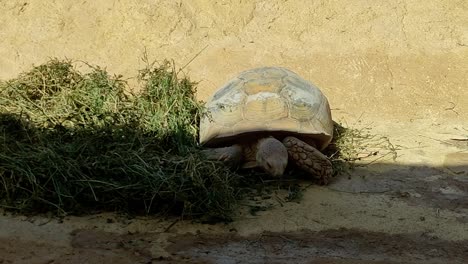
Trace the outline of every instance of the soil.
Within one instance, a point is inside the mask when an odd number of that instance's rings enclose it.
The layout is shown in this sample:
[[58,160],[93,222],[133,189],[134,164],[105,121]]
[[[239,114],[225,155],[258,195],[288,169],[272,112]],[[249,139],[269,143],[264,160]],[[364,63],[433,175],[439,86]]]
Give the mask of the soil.
[[270,65],[287,67],[319,86],[331,103],[333,118],[352,127],[369,129],[373,134],[388,137],[398,153],[395,159],[380,149],[379,159],[364,162],[349,175],[339,176],[329,186],[308,186],[299,202],[282,201],[282,190],[275,191],[270,199],[261,201],[260,212],[242,208],[231,223],[208,224],[160,217],[132,218],[111,214],[103,214],[57,219],[44,216],[16,216],[4,213],[0,218],[0,263],[288,263],[468,263],[468,50],[468,1],[437,1],[407,0],[382,2],[368,1],[283,1],[279,0],[217,1],[130,0],[126,1],[0,1],[0,79],[8,79],[52,57],[67,58],[105,66],[109,72],[125,76],[134,89],[139,88],[135,78],[145,55],[151,60],[173,59],[191,79],[198,82],[198,98],[204,101],[221,85],[241,71],[253,67]]

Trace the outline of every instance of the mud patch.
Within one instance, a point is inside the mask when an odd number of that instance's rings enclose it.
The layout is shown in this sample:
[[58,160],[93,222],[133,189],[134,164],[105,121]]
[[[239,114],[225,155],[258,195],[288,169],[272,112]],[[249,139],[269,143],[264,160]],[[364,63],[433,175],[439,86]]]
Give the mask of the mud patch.
[[72,233],[72,239],[71,244],[55,245],[50,244],[46,241],[37,240],[31,241],[18,238],[0,238],[0,263],[48,264],[55,263],[65,263],[72,264],[87,263],[91,264],[106,263],[118,264],[137,263],[152,263],[152,258],[149,253],[146,241],[135,235],[121,235],[92,230],[78,230]]
[[370,263],[374,264],[387,263],[465,263],[468,259],[468,241],[454,242],[448,242],[423,234],[401,235],[391,235],[380,233],[345,229],[316,232],[306,231],[291,233],[274,233],[266,232],[259,235],[247,237],[241,237],[237,235],[184,235],[175,237],[170,240],[173,244],[167,248],[174,258],[184,260],[190,259],[202,263]]
[[132,260],[132,263],[151,263],[152,257],[149,250],[151,241],[151,237],[146,234],[136,233],[135,234],[131,233],[120,235],[108,232],[97,230],[90,230],[82,229],[80,230],[76,230],[71,233],[72,236],[71,245],[74,249],[85,250],[104,251],[111,252],[117,256]]

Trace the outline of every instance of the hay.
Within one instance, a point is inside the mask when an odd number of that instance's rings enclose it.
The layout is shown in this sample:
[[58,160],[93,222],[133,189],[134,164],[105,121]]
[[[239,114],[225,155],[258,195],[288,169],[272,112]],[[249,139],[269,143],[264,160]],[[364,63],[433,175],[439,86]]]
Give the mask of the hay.
[[229,217],[238,195],[233,187],[238,179],[235,174],[219,163],[206,161],[201,155],[196,143],[198,122],[202,111],[202,105],[195,100],[193,85],[187,78],[177,78],[172,64],[166,62],[157,67],[144,69],[140,74],[145,85],[140,94],[126,95],[126,84],[117,76],[109,76],[105,70],[93,66],[90,73],[82,74],[75,70],[71,61],[61,61],[54,59],[27,72],[14,79],[0,85],[0,194],[1,206],[23,212],[37,212],[54,210],[60,215],[81,213],[99,210],[154,213],[173,212],[187,216],[202,215],[214,215],[218,217]]
[[334,138],[328,147],[324,150],[324,154],[328,156],[332,163],[335,176],[346,174],[349,174],[357,166],[366,166],[379,161],[389,158],[395,160],[397,156],[397,149],[387,137],[371,133],[371,128],[366,126],[359,128],[355,128],[351,126],[346,127],[336,121],[334,124]]

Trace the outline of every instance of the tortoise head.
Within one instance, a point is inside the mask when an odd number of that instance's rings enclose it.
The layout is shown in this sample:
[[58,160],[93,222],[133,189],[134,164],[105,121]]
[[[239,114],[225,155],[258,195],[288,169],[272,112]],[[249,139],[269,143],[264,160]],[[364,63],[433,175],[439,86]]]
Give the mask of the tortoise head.
[[274,177],[279,177],[283,175],[288,163],[288,153],[286,147],[282,143],[282,142],[272,137],[267,137],[269,138],[264,138],[259,141],[257,147],[256,160],[258,165],[266,172],[270,175]]

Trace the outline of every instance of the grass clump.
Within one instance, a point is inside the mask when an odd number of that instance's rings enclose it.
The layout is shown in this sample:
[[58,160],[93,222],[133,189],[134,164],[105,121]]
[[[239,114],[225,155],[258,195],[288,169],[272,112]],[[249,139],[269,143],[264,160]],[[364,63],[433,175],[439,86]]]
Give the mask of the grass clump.
[[76,70],[72,62],[54,59],[20,75],[16,78],[0,84],[0,199],[2,207],[18,210],[22,212],[55,211],[61,215],[99,210],[115,210],[131,212],[162,213],[170,211],[187,216],[208,215],[227,218],[235,205],[237,193],[234,187],[237,178],[235,174],[217,162],[206,161],[201,155],[196,142],[199,120],[203,112],[202,105],[195,98],[194,84],[185,78],[178,78],[172,64],[167,61],[156,67],[150,65],[140,73],[143,86],[142,92],[129,95],[126,83],[118,76],[111,76],[102,68],[90,66],[90,73],[84,74]]
[[334,175],[348,174],[357,166],[366,166],[390,156],[395,160],[397,156],[396,148],[387,137],[373,134],[370,132],[370,128],[366,127],[360,128],[346,127],[336,122],[334,124],[334,136],[332,141],[328,147],[324,151],[331,161],[334,171]]
[[[195,97],[195,84],[185,78],[181,79],[177,79],[175,67],[166,62],[164,66],[160,67],[155,67],[151,65],[140,71],[140,78],[144,83],[144,87],[137,103],[137,107],[139,112],[144,114],[140,119],[142,130],[159,138],[164,145],[165,150],[174,148],[178,153],[188,153],[197,143],[199,121],[203,113],[203,107]],[[171,87],[177,87],[177,93],[175,93]]]

